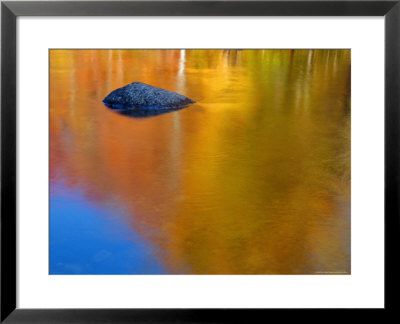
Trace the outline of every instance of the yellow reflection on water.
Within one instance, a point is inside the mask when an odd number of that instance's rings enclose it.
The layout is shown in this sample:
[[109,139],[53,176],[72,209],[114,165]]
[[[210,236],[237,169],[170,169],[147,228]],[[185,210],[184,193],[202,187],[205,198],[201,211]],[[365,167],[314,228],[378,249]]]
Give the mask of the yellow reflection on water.
[[[62,182],[70,187],[82,189],[91,201],[117,201],[129,216],[129,227],[156,247],[167,272],[173,274],[307,274],[331,272],[350,273],[350,50],[51,50],[50,55],[50,161],[51,183]],[[104,106],[101,101],[110,91],[135,81],[139,81],[180,93],[197,102],[187,108],[155,117],[137,119],[120,115]]]

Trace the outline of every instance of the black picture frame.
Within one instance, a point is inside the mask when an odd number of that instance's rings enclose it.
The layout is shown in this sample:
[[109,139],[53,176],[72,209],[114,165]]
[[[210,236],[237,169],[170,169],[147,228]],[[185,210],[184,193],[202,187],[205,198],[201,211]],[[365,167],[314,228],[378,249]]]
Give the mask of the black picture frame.
[[[385,221],[385,308],[372,310],[349,310],[345,312],[362,312],[370,318],[376,316],[381,322],[383,315],[396,311],[399,277],[396,261],[399,255],[399,206],[400,113],[400,0],[392,1],[280,1],[263,0],[259,1],[91,1],[45,1],[2,1],[1,8],[1,177],[1,322],[8,323],[152,323],[164,323],[230,322],[253,323],[263,322],[271,312],[280,314],[284,310],[262,309],[23,309],[16,308],[16,206],[16,165],[17,161],[16,150],[16,68],[17,40],[16,19],[20,16],[384,16],[385,22]],[[307,317],[319,314],[325,317],[324,311],[332,313],[331,309],[324,310],[296,309],[296,316]]]

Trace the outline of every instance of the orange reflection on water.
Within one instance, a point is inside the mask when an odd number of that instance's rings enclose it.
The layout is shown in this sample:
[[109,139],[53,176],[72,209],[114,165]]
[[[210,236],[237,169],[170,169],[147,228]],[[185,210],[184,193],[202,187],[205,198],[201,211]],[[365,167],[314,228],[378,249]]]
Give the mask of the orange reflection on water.
[[[83,190],[90,201],[111,201],[119,204],[129,215],[127,222],[132,230],[154,245],[169,274],[311,274],[323,272],[350,273],[350,50],[51,50],[50,55],[50,167],[51,183],[63,182],[66,186]],[[196,104],[182,110],[154,117],[138,119],[120,115],[104,106],[101,101],[110,91],[135,81],[139,81],[180,93],[195,100]]]

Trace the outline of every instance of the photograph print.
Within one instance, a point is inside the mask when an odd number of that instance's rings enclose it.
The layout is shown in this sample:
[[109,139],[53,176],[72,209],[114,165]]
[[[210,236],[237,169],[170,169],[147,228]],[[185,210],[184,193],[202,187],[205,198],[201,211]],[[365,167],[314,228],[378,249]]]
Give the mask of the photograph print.
[[49,184],[49,275],[350,275],[351,268],[351,49],[50,49],[49,56],[50,179]]

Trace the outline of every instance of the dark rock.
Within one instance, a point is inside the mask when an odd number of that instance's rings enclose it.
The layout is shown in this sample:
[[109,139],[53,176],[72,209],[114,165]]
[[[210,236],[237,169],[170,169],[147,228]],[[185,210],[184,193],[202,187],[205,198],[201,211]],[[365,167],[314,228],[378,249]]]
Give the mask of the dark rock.
[[107,106],[113,109],[123,110],[127,109],[152,110],[158,111],[159,110],[176,110],[184,107],[194,102],[194,101],[182,95],[163,89],[139,82],[134,82],[113,91],[103,99],[103,103]]

